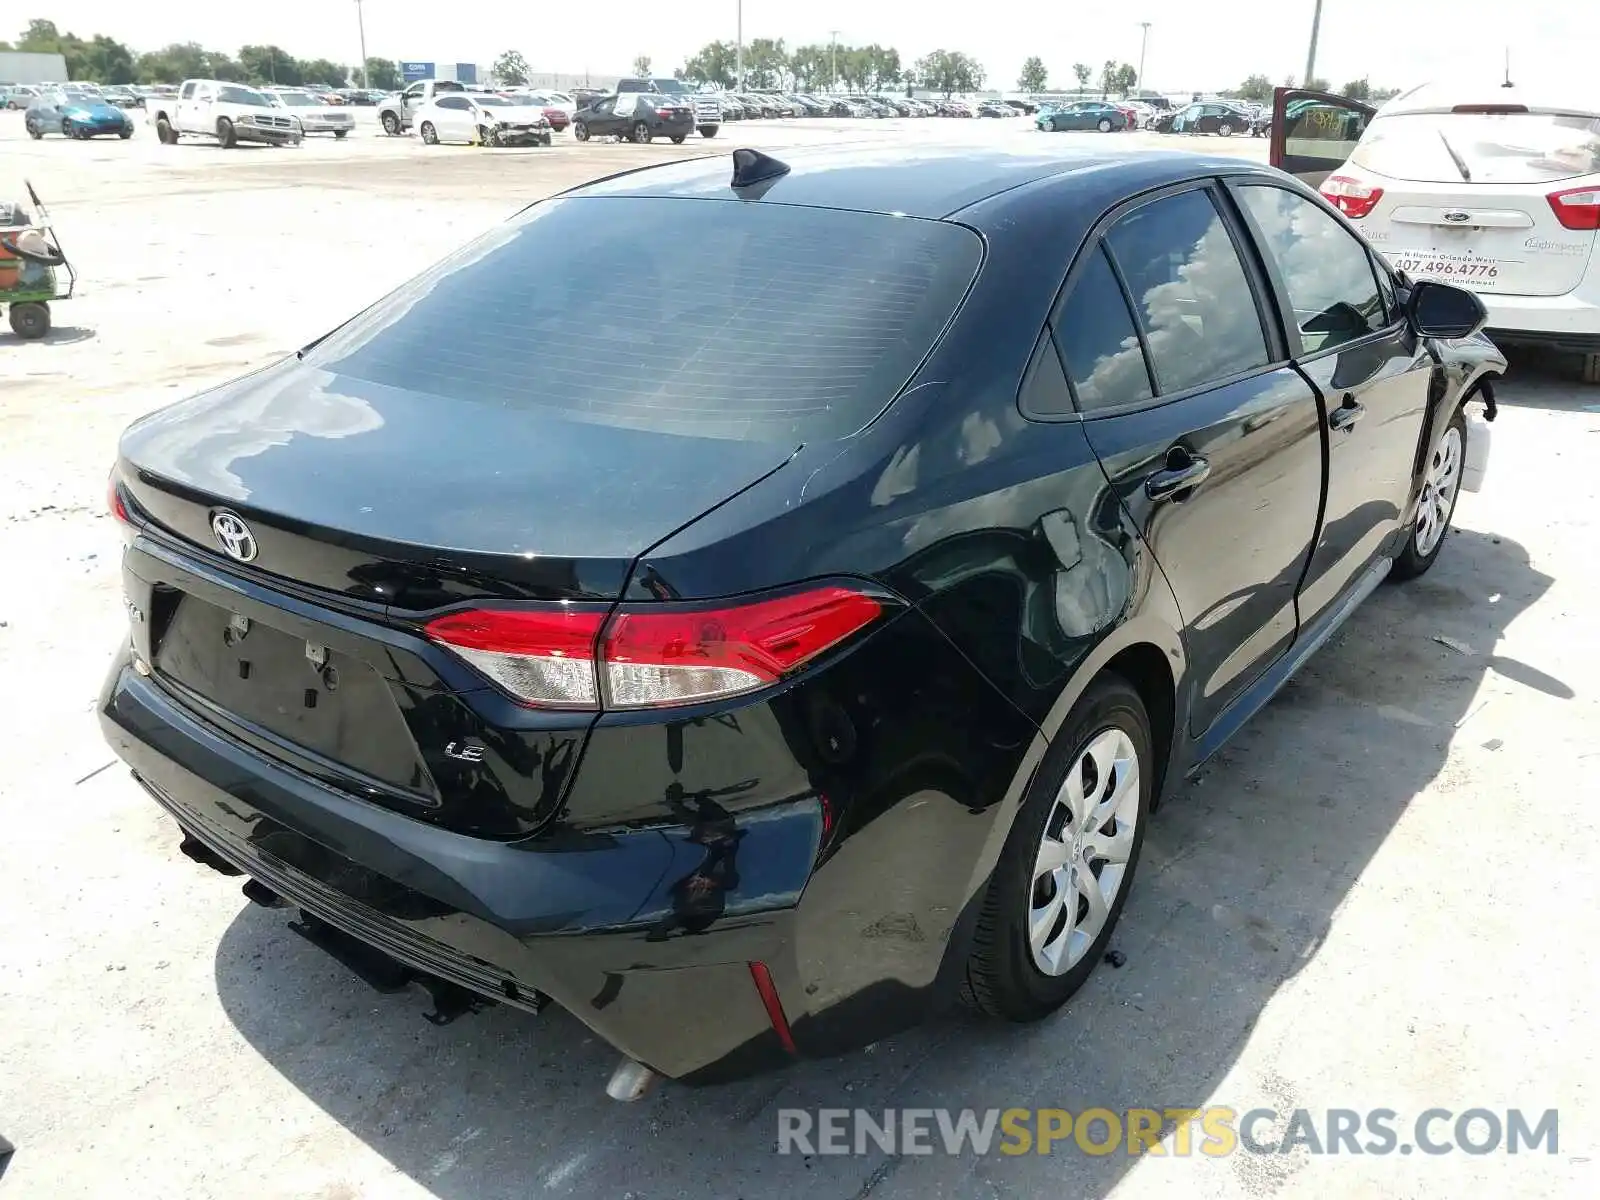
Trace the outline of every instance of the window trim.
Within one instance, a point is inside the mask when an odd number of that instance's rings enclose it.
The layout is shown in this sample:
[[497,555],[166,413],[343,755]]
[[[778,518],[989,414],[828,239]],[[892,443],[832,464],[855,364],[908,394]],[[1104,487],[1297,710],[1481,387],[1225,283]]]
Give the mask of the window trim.
[[1360,337],[1307,354],[1286,284],[1273,258],[1266,253],[1267,240],[1238,190],[1250,187],[1270,188],[1290,193],[1312,204],[1337,222],[1365,254],[1380,300],[1385,298],[1377,276],[1380,265],[1375,260],[1375,251],[1352,225],[1317,193],[1295,183],[1266,177],[1240,175],[1223,181],[1231,202],[1255,245],[1263,269],[1268,279],[1291,361],[1295,363],[1313,363],[1331,354],[1338,354],[1352,348],[1363,348],[1403,331],[1405,323],[1403,312],[1392,313],[1387,324]]

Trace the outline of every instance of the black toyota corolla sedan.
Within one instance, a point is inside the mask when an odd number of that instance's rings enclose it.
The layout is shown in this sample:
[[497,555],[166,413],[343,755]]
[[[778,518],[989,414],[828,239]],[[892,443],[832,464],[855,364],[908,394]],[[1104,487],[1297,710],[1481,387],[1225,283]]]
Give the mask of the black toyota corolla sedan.
[[1038,1020],[1061,1006],[1100,960],[1131,889],[1151,811],[1260,707],[1384,579],[1418,576],[1439,556],[1457,497],[1484,469],[1478,409],[1503,366],[1471,293],[1397,275],[1319,195],[1285,174],[1224,157],[869,149],[769,158],[747,151],[623,174],[538,203],[287,360],[136,422],[122,437],[109,502],[124,530],[128,636],[99,703],[106,738],[175,823],[188,856],[237,877],[256,902],[297,910],[296,928],[377,984],[428,986],[444,1020],[485,1002],[567,1008],[623,1054],[614,1090],[632,1095],[657,1074],[701,1083],[871,1043],[960,995],[1003,1019]]

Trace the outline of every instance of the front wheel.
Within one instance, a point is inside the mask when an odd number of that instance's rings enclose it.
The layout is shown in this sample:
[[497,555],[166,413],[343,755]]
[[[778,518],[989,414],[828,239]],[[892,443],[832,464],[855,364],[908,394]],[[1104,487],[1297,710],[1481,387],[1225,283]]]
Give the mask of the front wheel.
[[1102,118],[1098,123],[1097,127],[1100,132],[1105,133],[1110,133],[1113,129],[1113,123],[1107,118]]
[[35,125],[31,123],[25,123],[25,127],[28,134],[33,140],[40,140],[43,136],[43,131]]
[[119,137],[124,140],[131,138],[133,131],[131,127],[124,127],[119,133]]
[[672,144],[681,145],[685,142],[687,135],[675,135],[671,137]]
[[632,130],[632,141],[636,144],[647,144],[651,142],[652,135],[648,125],[644,121],[634,123]]
[[572,129],[573,135],[576,141],[581,142],[587,142],[590,137],[590,132],[585,122],[579,121],[573,124]]
[[423,122],[419,130],[420,136],[424,144],[431,145],[437,145],[439,140],[434,125],[430,122]]
[[388,110],[381,115],[381,125],[385,133],[390,136],[399,136],[402,131],[401,123],[397,114]]
[[335,140],[342,140],[348,135],[349,130],[340,129],[334,131]]
[[216,134],[219,145],[225,149],[234,147],[236,143],[234,127],[231,121],[226,118],[222,118],[217,121]]
[[714,139],[718,134],[719,130],[719,126],[715,125],[702,125],[698,127],[698,132],[703,139]]
[[1465,456],[1467,432],[1464,414],[1459,408],[1452,417],[1422,473],[1422,486],[1416,515],[1404,547],[1392,566],[1390,578],[1399,581],[1415,578],[1428,571],[1436,560],[1444,544],[1458,498]]
[[1035,1021],[1055,1011],[1082,986],[1103,954],[1128,896],[1142,844],[1157,766],[1149,719],[1139,693],[1122,678],[1108,674],[1092,684],[1071,710],[1026,796],[990,881],[975,933],[963,994],[982,1011],[1014,1021]]
[[20,338],[26,340],[35,340],[45,337],[51,326],[50,312],[47,304],[36,302],[25,302],[11,305],[9,312],[9,323],[14,333]]
[[159,142],[164,145],[174,145],[178,140],[175,130],[165,117],[160,117],[157,122],[156,129]]

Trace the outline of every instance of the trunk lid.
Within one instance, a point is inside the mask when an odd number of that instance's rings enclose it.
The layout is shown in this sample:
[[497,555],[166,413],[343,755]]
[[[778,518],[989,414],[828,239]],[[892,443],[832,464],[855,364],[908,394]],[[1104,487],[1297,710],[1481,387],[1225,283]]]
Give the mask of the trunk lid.
[[647,548],[786,462],[793,445],[719,440],[576,421],[544,408],[511,409],[426,395],[339,375],[291,360],[138,421],[123,435],[123,477],[138,509],[213,561],[230,561],[211,524],[220,509],[237,514],[247,526],[257,551],[246,563],[251,573],[400,610],[422,610],[480,597],[606,601],[619,597],[632,561]]
[[419,621],[429,609],[483,599],[615,601],[640,553],[787,462],[793,449],[770,443],[735,443],[570,421],[555,413],[470,405],[339,377],[292,361],[145,418],[124,434],[117,477],[133,517],[146,527],[126,556],[124,574],[134,650],[164,686],[189,708],[263,754],[362,799],[463,833],[496,838],[525,837],[557,811],[595,717],[591,714],[518,707],[457,657],[423,637]]

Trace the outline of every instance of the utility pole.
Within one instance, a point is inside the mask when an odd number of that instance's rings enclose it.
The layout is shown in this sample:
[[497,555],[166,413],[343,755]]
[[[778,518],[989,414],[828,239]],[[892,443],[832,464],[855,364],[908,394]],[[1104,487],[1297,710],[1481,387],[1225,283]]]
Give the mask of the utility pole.
[[737,40],[736,59],[736,90],[743,91],[743,50],[742,23],[742,0],[736,0],[736,36]]
[[837,90],[838,77],[837,72],[837,40],[840,30],[830,30],[831,44],[831,79],[830,90]]
[[362,88],[370,88],[370,82],[364,28],[364,19],[362,7],[362,0],[355,0],[358,20],[358,30],[361,54],[360,69],[362,84]]
[[1138,73],[1135,85],[1142,92],[1145,87],[1145,79],[1144,72],[1149,31],[1152,22],[1145,21],[1139,23],[1142,29],[1141,48]]
[[1305,72],[1301,82],[1301,87],[1309,87],[1314,75],[1314,70],[1323,4],[1322,0],[1315,0],[1314,14]]

